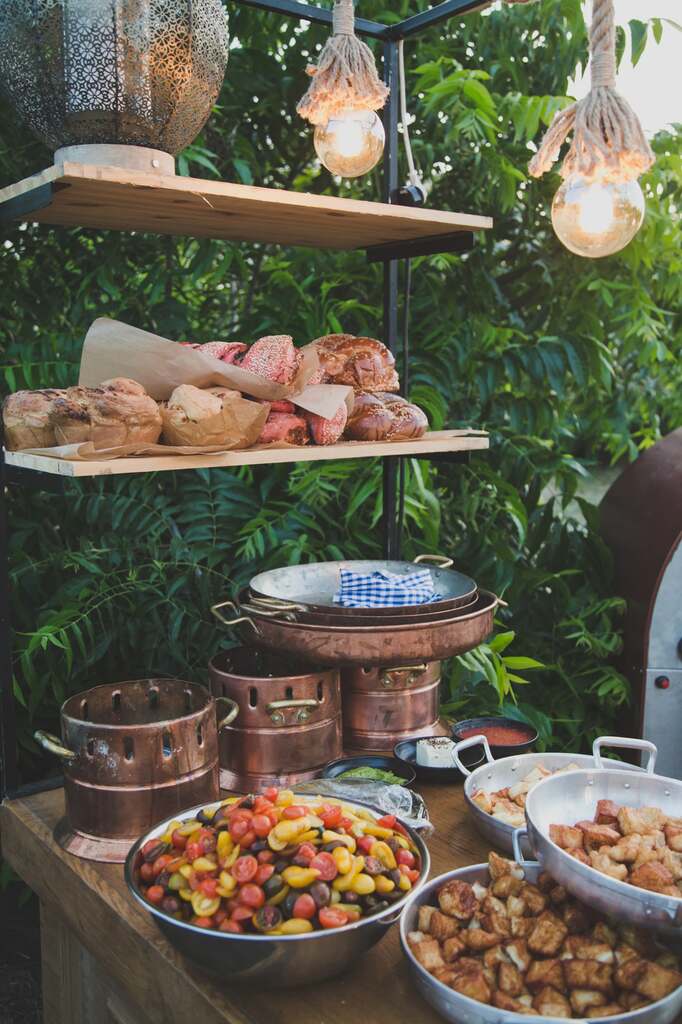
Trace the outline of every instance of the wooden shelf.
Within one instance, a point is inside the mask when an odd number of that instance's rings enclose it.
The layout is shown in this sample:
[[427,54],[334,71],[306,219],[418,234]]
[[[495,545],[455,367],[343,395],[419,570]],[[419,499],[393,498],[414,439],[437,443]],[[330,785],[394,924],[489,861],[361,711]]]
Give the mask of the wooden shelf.
[[458,248],[456,236],[470,237],[471,232],[492,228],[492,220],[488,217],[406,207],[186,177],[161,175],[65,161],[0,191],[0,219],[30,221],[53,225],[136,231],[342,250],[367,249],[399,243],[405,246],[404,255],[418,255],[420,251],[445,251]]
[[451,430],[428,433],[418,440],[398,442],[343,442],[330,446],[300,446],[285,448],[254,448],[243,451],[188,456],[164,456],[125,458],[106,461],[73,461],[22,452],[6,452],[6,466],[64,477],[86,477],[206,468],[337,460],[389,456],[418,456],[489,449],[489,436],[483,431]]

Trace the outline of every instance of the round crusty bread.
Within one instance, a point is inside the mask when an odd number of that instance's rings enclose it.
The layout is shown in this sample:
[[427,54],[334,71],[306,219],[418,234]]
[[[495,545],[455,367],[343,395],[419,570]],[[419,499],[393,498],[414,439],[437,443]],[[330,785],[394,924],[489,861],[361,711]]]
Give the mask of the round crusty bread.
[[428,419],[420,408],[398,395],[382,392],[372,393],[362,392],[355,395],[355,403],[349,417],[345,432],[347,439],[365,441],[397,441],[421,437],[428,428]]
[[358,391],[381,392],[396,392],[400,386],[394,358],[389,349],[380,341],[367,337],[358,337],[346,334],[332,334],[316,339],[313,343],[316,347],[321,366],[325,372],[325,382],[349,386]]
[[58,389],[44,389],[33,391],[19,391],[8,396],[3,405],[3,419],[5,447],[11,451],[33,448],[55,447],[57,443],[55,431],[50,419],[55,400],[64,396],[65,391]]
[[157,403],[147,394],[141,385],[126,378],[116,378],[97,387],[90,388],[81,386],[68,388],[63,396],[55,399],[50,418],[58,444],[93,442],[98,448],[109,448],[131,443],[152,444],[158,441],[162,426],[161,417]]

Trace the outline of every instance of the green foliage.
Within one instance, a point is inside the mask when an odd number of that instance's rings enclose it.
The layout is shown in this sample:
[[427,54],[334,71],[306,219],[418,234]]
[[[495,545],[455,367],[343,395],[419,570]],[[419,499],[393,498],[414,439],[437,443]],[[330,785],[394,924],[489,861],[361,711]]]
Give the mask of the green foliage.
[[[432,207],[491,213],[496,223],[470,254],[423,257],[413,261],[410,389],[437,427],[475,425],[491,431],[491,449],[465,467],[407,463],[405,554],[439,550],[454,554],[458,567],[507,598],[495,640],[450,666],[446,707],[458,716],[496,708],[536,723],[543,743],[578,749],[599,732],[610,732],[628,695],[626,683],[608,663],[619,644],[622,603],[614,594],[609,556],[599,538],[596,510],[580,496],[580,484],[596,466],[631,458],[682,421],[680,223],[682,153],[678,127],[659,134],[654,143],[659,162],[644,180],[648,212],[643,230],[621,255],[592,263],[567,253],[553,235],[548,212],[559,177],[528,180],[526,162],[543,129],[567,102],[568,80],[588,56],[579,0],[546,1],[456,18],[406,45],[414,154],[428,177]],[[168,672],[204,681],[208,657],[231,641],[210,616],[210,603],[237,592],[255,570],[288,562],[380,554],[381,468],[375,461],[302,465],[70,483],[63,498],[13,489],[10,498],[15,674],[24,773],[42,770],[30,733],[38,725],[54,726],[63,696],[97,682]],[[359,253],[320,252],[182,238],[12,226],[3,249],[1,369],[6,389],[75,383],[83,335],[95,315],[110,315],[176,339],[247,338],[286,330],[302,343],[332,329],[380,335],[381,270]],[[231,5],[233,47],[224,88],[208,127],[178,161],[179,173],[363,198],[379,196],[379,171],[353,183],[336,183],[314,162],[310,131],[294,113],[305,84],[305,67],[326,36],[323,30]],[[50,164],[50,155],[2,111],[0,176],[9,183]],[[429,5],[425,2],[366,0],[362,15],[388,22]],[[650,22],[651,33],[629,26],[637,60],[647,37],[660,38],[661,22]]]

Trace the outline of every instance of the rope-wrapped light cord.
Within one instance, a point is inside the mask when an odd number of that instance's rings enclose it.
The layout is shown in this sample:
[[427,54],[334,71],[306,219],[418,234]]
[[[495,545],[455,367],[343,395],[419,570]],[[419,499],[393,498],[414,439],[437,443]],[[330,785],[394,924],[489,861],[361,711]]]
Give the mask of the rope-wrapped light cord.
[[529,165],[529,173],[537,178],[552,168],[558,157],[561,146],[572,130],[573,134],[571,145],[561,167],[561,174],[565,178],[575,175],[591,180],[622,182],[636,179],[652,166],[655,158],[636,115],[627,101],[616,92],[615,13],[613,0],[593,0],[593,13],[589,36],[591,87],[587,96],[557,114]]
[[384,106],[389,90],[378,76],[374,56],[370,48],[354,34],[354,0],[335,0],[333,11],[333,32],[321,51],[317,66],[308,66],[307,73],[313,78],[307,91],[297,106],[298,114],[314,125],[325,124],[333,114],[344,108],[376,110]]

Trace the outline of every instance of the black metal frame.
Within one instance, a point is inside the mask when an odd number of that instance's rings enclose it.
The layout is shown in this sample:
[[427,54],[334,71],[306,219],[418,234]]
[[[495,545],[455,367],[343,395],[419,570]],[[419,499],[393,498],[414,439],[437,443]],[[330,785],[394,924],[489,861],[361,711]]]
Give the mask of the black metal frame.
[[[23,785],[19,783],[18,759],[11,648],[10,596],[5,492],[8,485],[26,485],[35,487],[38,482],[34,474],[5,465],[4,449],[0,445],[0,798],[14,798],[54,788],[61,780],[53,778]],[[357,33],[383,42],[384,75],[391,92],[384,112],[385,140],[383,199],[388,202],[398,185],[399,121],[398,48],[400,41],[455,16],[487,7],[493,0],[446,0],[391,27],[356,17],[355,26]],[[367,251],[368,261],[383,261],[383,327],[385,343],[394,353],[398,345],[398,303],[399,259],[443,251],[465,252],[473,243],[473,235],[468,232],[423,238],[416,242],[370,247]],[[384,549],[387,558],[400,558],[403,500],[398,495],[398,485],[403,486],[404,474],[398,472],[402,456],[390,456],[383,459],[383,505]],[[315,23],[331,25],[332,11],[295,0],[236,0],[241,5]],[[52,184],[46,184],[17,199],[6,202],[0,208],[0,225],[51,204],[53,193]],[[422,456],[436,462],[460,463],[468,460],[468,453]],[[59,478],[40,478],[39,489],[61,492],[63,483]],[[403,337],[403,366],[408,361],[407,338]]]

